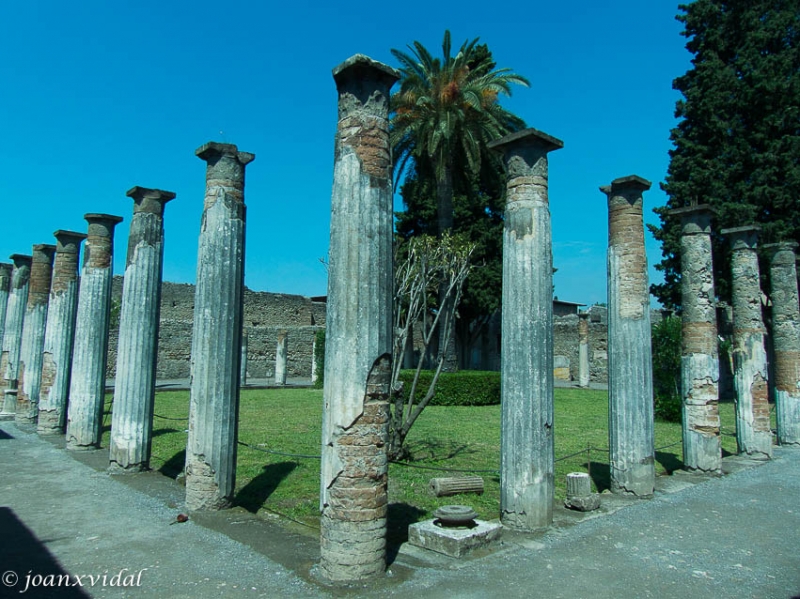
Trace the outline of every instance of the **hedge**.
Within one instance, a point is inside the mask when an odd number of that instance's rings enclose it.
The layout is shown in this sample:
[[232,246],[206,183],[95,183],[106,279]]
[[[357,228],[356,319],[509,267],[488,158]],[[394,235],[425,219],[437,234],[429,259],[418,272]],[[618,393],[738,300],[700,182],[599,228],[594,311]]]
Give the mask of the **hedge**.
[[[451,373],[442,373],[438,380],[434,397],[429,405],[444,406],[475,406],[500,405],[500,373],[496,371],[465,371]],[[425,395],[433,376],[433,371],[421,371],[416,396],[416,401],[420,401]],[[402,370],[399,378],[404,384],[404,391],[406,398],[410,391],[415,371],[411,370]]]

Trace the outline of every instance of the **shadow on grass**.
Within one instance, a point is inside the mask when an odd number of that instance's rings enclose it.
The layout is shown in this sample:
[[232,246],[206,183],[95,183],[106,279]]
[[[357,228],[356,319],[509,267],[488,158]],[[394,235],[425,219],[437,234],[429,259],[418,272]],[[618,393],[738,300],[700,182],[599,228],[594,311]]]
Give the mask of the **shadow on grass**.
[[478,453],[476,450],[470,450],[468,445],[447,441],[442,441],[427,439],[408,444],[407,449],[410,456],[410,461],[418,462],[435,461],[439,461],[452,459],[462,454],[468,455]]
[[181,450],[163,464],[158,470],[162,474],[175,480],[185,467],[186,454],[186,450]]
[[655,460],[663,467],[668,475],[672,475],[674,471],[684,468],[684,464],[677,454],[655,451]]
[[155,437],[167,434],[181,432],[183,432],[179,430],[174,428],[162,428],[158,429],[154,429],[151,436],[154,438]]
[[409,525],[419,521],[422,517],[426,515],[426,511],[405,503],[393,503],[388,505],[387,522],[387,565],[394,562],[402,544],[408,541],[408,529]]
[[589,473],[591,478],[594,483],[598,493],[610,488],[610,467],[608,463],[605,463],[592,461],[591,463],[584,463],[583,466]]
[[257,513],[267,499],[275,490],[279,485],[298,465],[296,462],[285,461],[278,463],[264,466],[262,472],[254,478],[237,493],[235,497],[235,503],[252,513]]
[[4,431],[0,430],[0,440],[11,439],[15,438],[14,437]]

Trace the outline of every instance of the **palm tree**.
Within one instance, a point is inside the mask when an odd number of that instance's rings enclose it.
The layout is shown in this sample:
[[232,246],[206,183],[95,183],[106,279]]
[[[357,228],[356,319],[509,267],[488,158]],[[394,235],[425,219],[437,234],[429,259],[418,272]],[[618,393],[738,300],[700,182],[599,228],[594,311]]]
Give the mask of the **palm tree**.
[[[498,97],[501,93],[510,96],[512,84],[529,86],[528,80],[507,68],[497,69],[484,46],[477,46],[478,38],[463,44],[456,55],[452,57],[450,31],[445,31],[442,47],[443,59],[434,58],[423,45],[415,40],[410,54],[394,49],[390,50],[401,65],[400,90],[391,96],[391,114],[390,137],[395,159],[395,175],[398,180],[411,161],[427,161],[436,181],[438,235],[453,227],[454,165],[465,165],[471,173],[477,173],[488,142],[525,126],[523,120],[499,106]],[[464,177],[469,173],[458,172]]]

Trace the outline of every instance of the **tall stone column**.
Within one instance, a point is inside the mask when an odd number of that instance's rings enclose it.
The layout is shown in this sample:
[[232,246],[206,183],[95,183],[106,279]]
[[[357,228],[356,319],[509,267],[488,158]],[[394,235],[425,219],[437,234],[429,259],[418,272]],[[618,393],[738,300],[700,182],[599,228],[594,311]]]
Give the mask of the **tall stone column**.
[[240,387],[246,386],[247,382],[248,351],[249,339],[247,330],[243,330],[242,333],[240,366]]
[[608,283],[608,337],[609,429],[611,490],[617,493],[628,493],[638,497],[653,496],[655,477],[654,454],[654,428],[651,332],[647,264],[644,243],[643,212],[643,192],[650,188],[650,182],[636,175],[615,179],[610,185],[599,188],[607,195],[609,212]]
[[33,246],[29,291],[23,328],[18,378],[18,386],[16,422],[24,424],[35,424],[37,419],[42,365],[42,355],[48,307],[49,294],[52,276],[53,262],[56,246],[45,244],[38,244]]
[[796,258],[797,242],[790,241],[763,246],[771,251],[770,273],[772,310],[772,337],[774,352],[774,380],[773,384],[776,413],[778,442],[782,445],[800,445],[800,309],[798,305],[798,296]]
[[4,335],[7,305],[11,287],[11,278],[13,265],[9,263],[0,263],[0,351],[2,347],[2,340]]
[[40,434],[62,434],[65,428],[67,399],[68,395],[74,338],[78,296],[78,260],[81,242],[86,238],[86,234],[71,231],[59,230],[54,233],[57,241],[43,350],[43,358],[37,431]]
[[[29,290],[29,285],[32,257],[26,255],[14,254],[10,256],[14,264],[11,279],[11,288],[7,305],[5,326],[2,349],[0,357],[0,389],[4,396],[4,402],[0,420],[14,420],[16,415],[17,378],[24,320]],[[6,393],[7,389],[13,393]]]
[[708,204],[671,210],[670,214],[681,218],[681,285],[682,299],[681,372],[683,460],[686,469],[702,473],[721,474],[720,420],[718,404],[719,396],[719,359],[711,236],[711,220],[714,213]]
[[554,494],[553,375],[552,257],[551,226],[548,193],[548,153],[563,147],[563,142],[535,129],[525,129],[490,143],[488,147],[501,153],[505,167],[507,195],[503,241],[502,325],[501,348],[501,521],[508,527],[524,530],[546,527],[552,523]]
[[769,459],[772,455],[772,444],[768,398],[768,370],[765,343],[766,330],[763,321],[758,257],[756,250],[759,225],[723,229],[721,233],[729,238],[732,250],[733,355],[734,371],[734,383],[736,406],[736,434],[738,451],[754,458]]
[[277,339],[275,373],[275,385],[286,385],[287,377],[287,331],[283,330],[278,332]]
[[239,395],[244,276],[245,215],[244,189],[245,183],[245,166],[255,158],[253,154],[239,151],[236,145],[210,142],[200,147],[195,154],[207,163],[205,200],[199,243],[192,346],[192,378],[186,462],[186,502],[189,510],[213,510],[228,507],[233,499],[237,450]]
[[393,234],[391,160],[388,113],[390,90],[399,77],[396,70],[362,55],[354,55],[332,70],[338,93],[338,125],[335,142],[334,182],[332,190],[322,442],[321,485],[321,559],[319,569],[321,576],[331,582],[355,581],[382,575],[386,566],[385,544],[388,497],[388,472],[387,453],[392,336]]
[[123,285],[117,355],[109,460],[111,473],[134,472],[149,469],[155,388],[164,242],[163,215],[166,203],[175,198],[176,193],[136,186],[127,192],[127,196],[133,198],[134,204],[128,243],[127,261]]
[[590,384],[589,340],[589,315],[586,311],[579,314],[578,328],[579,346],[579,386],[583,388],[588,388]]
[[104,403],[112,284],[113,240],[115,226],[122,221],[122,217],[105,214],[90,213],[85,215],[88,225],[88,230],[81,273],[69,397],[66,433],[67,449],[72,450],[92,449],[99,446],[101,434]]
[[316,330],[314,330],[312,334],[311,362],[311,368],[310,372],[311,382],[312,385],[316,384],[318,378],[316,354],[317,356],[317,339]]

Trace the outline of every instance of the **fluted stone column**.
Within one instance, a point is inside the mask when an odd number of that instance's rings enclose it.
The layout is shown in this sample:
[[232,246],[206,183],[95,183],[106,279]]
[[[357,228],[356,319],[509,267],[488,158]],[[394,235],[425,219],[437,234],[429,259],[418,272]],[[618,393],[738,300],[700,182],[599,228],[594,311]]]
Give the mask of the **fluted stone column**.
[[772,334],[774,361],[774,376],[773,387],[776,412],[778,442],[782,445],[800,445],[800,309],[798,305],[798,296],[796,258],[797,242],[790,241],[763,246],[771,251],[770,273],[772,310]]
[[[0,357],[0,389],[3,393],[4,401],[3,408],[0,414],[0,420],[14,420],[16,416],[17,379],[23,328],[29,289],[29,285],[32,257],[26,255],[14,254],[10,256],[14,266],[12,271],[11,286],[6,312],[6,318],[2,349]],[[14,393],[5,393],[7,389]]]
[[88,235],[86,240],[80,282],[71,374],[66,433],[67,449],[74,450],[92,449],[99,446],[103,419],[112,283],[113,239],[115,226],[122,221],[122,217],[105,214],[90,213],[85,215],[88,225]]
[[0,263],[0,351],[2,348],[2,343],[5,327],[6,312],[11,286],[11,278],[13,265],[9,263]]
[[136,186],[127,192],[127,196],[133,198],[134,204],[130,230],[121,304],[109,460],[111,473],[134,472],[149,469],[155,387],[164,243],[163,216],[166,203],[175,198],[176,193]]
[[615,179],[610,185],[599,188],[607,195],[609,212],[608,284],[608,337],[609,429],[611,489],[615,493],[628,493],[638,497],[649,497],[653,495],[655,482],[654,449],[654,427],[651,332],[647,264],[644,243],[643,214],[643,192],[650,188],[650,182],[636,175]]
[[248,353],[249,338],[247,330],[243,330],[242,333],[240,366],[240,387],[246,386],[247,382]]
[[287,377],[287,331],[283,330],[278,332],[277,339],[275,373],[275,385],[286,385]]
[[686,470],[712,474],[721,474],[721,457],[719,401],[719,359],[711,236],[711,220],[714,213],[708,204],[671,210],[670,214],[681,218],[681,282],[682,300],[681,371],[683,460]]
[[548,153],[563,147],[563,142],[535,129],[525,129],[489,143],[489,147],[501,153],[506,173],[506,204],[503,240],[502,324],[501,347],[501,522],[514,529],[530,530],[551,525],[553,517],[554,485],[554,439],[553,435],[554,399],[553,375],[552,256],[551,227],[548,193]]
[[245,166],[255,158],[253,154],[239,151],[236,145],[210,142],[200,147],[195,154],[207,162],[205,199],[199,243],[192,346],[192,378],[186,462],[186,502],[189,510],[209,510],[226,508],[231,504],[235,483],[237,445],[244,276],[245,204],[244,200]]
[[579,314],[578,328],[579,346],[579,386],[583,388],[588,388],[590,384],[589,340],[589,315],[586,311]]
[[756,251],[759,225],[752,225],[721,230],[722,234],[728,237],[732,250],[733,359],[736,408],[736,433],[738,452],[759,459],[769,459],[772,455],[772,443],[768,397],[768,370],[765,343],[766,330],[763,321],[758,257]]
[[388,137],[388,107],[391,87],[399,77],[396,70],[362,55],[355,55],[332,70],[338,93],[338,125],[335,142],[334,182],[332,190],[322,444],[321,485],[321,558],[319,570],[322,577],[333,582],[356,581],[384,574],[386,562],[385,548],[388,476],[387,449],[389,413],[389,387],[391,374],[393,265],[392,250],[393,221],[392,208],[391,150]]
[[86,238],[86,234],[71,231],[59,230],[54,233],[57,241],[43,350],[43,358],[37,430],[38,434],[62,434],[65,428],[67,399],[68,395],[77,309],[79,283],[78,278],[78,260],[81,242]]
[[53,262],[56,246],[47,244],[38,244],[33,246],[29,292],[23,329],[18,378],[18,386],[16,422],[24,424],[35,424],[37,419],[42,366],[42,356],[48,308],[49,294],[52,276]]

